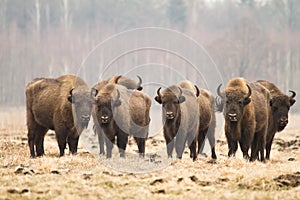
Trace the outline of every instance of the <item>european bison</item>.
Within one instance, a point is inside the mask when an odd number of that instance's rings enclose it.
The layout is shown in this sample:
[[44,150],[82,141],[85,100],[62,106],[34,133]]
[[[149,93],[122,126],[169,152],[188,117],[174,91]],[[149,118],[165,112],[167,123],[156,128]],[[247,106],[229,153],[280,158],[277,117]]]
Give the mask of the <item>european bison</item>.
[[157,95],[154,99],[160,104],[162,104],[162,119],[164,124],[163,127],[164,136],[166,141],[168,157],[172,157],[173,148],[175,143],[175,149],[177,154],[177,158],[181,159],[184,149],[184,148],[187,141],[190,149],[190,156],[194,161],[197,157],[196,148],[196,139],[198,134],[199,122],[199,111],[198,106],[197,99],[195,94],[189,90],[181,88],[176,85],[173,85],[160,92],[161,88],[157,89]]
[[73,75],[65,75],[57,78],[39,78],[35,79],[28,84],[26,88],[26,109],[28,133],[28,141],[31,157],[40,156],[44,155],[44,136],[49,129],[54,130],[56,135],[60,152],[60,156],[64,156],[64,151],[67,143],[72,154],[77,153],[77,148],[79,136],[81,132],[88,124],[92,107],[93,100],[91,90],[83,80]]
[[281,131],[285,128],[288,123],[288,113],[290,109],[290,107],[297,101],[293,98],[296,96],[296,92],[295,92],[291,90],[290,91],[293,95],[289,96],[280,91],[280,89],[270,82],[265,80],[260,80],[256,82],[266,87],[270,92],[271,96],[270,106],[271,106],[272,113],[270,118],[268,132],[266,140],[266,159],[270,159],[270,156],[271,146],[276,132],[280,132]]
[[131,90],[119,84],[105,84],[105,81],[103,85],[97,93],[95,100],[94,112],[96,115],[97,122],[100,126],[101,130],[105,135],[106,150],[107,152],[106,156],[110,159],[115,138],[117,138],[117,145],[119,149],[120,157],[124,157],[129,135],[133,135],[137,143],[140,156],[144,156],[145,150],[145,142],[148,136],[148,132],[150,120],[149,114],[151,105],[151,100],[149,96],[137,90]]
[[250,161],[256,160],[259,152],[260,154],[260,160],[264,162],[264,154],[265,140],[267,132],[269,113],[270,112],[269,105],[270,95],[266,88],[256,83],[249,84],[244,78],[235,78],[229,81],[224,91],[220,91],[221,84],[217,90],[218,94],[221,98],[221,102],[218,102],[218,108],[223,109],[223,113],[225,120],[225,133],[227,140],[229,149],[228,156],[234,156],[237,150],[239,141],[239,143],[245,159],[249,159],[248,151],[251,145],[251,156]]
[[215,97],[208,91],[204,89],[199,90],[197,86],[192,84],[192,82],[188,81],[183,81],[178,84],[178,85],[183,88],[187,89],[193,92],[194,92],[197,97],[199,107],[200,121],[199,125],[198,144],[198,154],[202,153],[202,151],[204,146],[204,142],[206,135],[208,138],[208,140],[211,147],[211,157],[214,159],[218,158],[217,157],[215,151],[215,130],[216,124],[215,107],[214,109],[215,103]]
[[[106,80],[99,82],[93,86],[93,90],[94,89],[98,91],[107,84],[109,83],[122,85],[129,89],[133,89],[140,90],[140,92],[143,88],[141,84],[142,84],[142,80],[140,76],[137,75],[139,81],[137,82],[131,78],[120,75],[119,76],[115,76],[111,77]],[[94,112],[95,109],[93,109],[93,114],[92,114],[94,121],[94,126],[93,128],[95,133],[97,133],[98,137],[99,145],[100,155],[104,155],[105,154],[104,147],[104,136],[99,125],[97,121],[96,115]]]

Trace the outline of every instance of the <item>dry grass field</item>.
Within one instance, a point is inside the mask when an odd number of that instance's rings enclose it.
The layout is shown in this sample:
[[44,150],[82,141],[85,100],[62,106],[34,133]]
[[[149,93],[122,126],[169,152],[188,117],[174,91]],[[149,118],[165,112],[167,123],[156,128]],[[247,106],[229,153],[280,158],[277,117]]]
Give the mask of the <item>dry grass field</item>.
[[148,140],[146,148],[148,155],[143,159],[138,159],[135,152],[137,148],[135,143],[131,139],[128,148],[126,159],[119,159],[116,153],[110,161],[91,154],[92,150],[86,151],[90,148],[97,152],[97,144],[89,146],[88,140],[93,140],[92,137],[83,137],[77,155],[73,156],[68,154],[60,158],[57,144],[53,132],[49,131],[45,138],[45,149],[46,155],[40,158],[30,159],[27,141],[27,132],[25,124],[25,115],[24,108],[16,109],[2,109],[0,113],[0,199],[282,199],[300,199],[300,115],[290,115],[290,122],[287,128],[281,133],[277,133],[271,153],[271,160],[264,164],[259,162],[250,163],[242,159],[239,148],[236,158],[227,158],[227,145],[223,133],[216,145],[216,151],[218,158],[216,162],[211,162],[210,157],[199,157],[194,163],[189,157],[187,148],[182,160],[166,159],[165,152],[165,144],[162,136],[158,135]]

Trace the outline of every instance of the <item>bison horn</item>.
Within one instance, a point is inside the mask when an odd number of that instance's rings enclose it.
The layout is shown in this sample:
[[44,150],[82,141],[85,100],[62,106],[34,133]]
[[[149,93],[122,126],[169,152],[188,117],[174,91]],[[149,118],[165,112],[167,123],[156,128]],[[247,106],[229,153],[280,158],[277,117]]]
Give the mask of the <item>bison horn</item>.
[[94,98],[98,93],[98,89],[97,89],[93,87],[91,93]]
[[221,95],[222,97],[220,89],[222,85],[223,84],[220,84],[217,89],[217,93],[220,97]]
[[249,85],[247,84],[246,84],[248,89],[248,93],[246,97],[247,98],[249,98],[251,96],[252,92],[252,91]]
[[157,94],[160,98],[161,94],[160,95],[161,86],[157,91]]
[[296,92],[295,92],[291,90],[288,91],[292,93],[292,96],[291,94],[290,98],[294,98],[296,96]]
[[142,79],[138,74],[137,77],[139,80],[138,84],[140,87],[142,83]]
[[195,84],[194,86],[196,90],[196,96],[198,97],[200,94],[200,90],[199,89]]
[[120,97],[120,93],[118,89],[117,90],[117,99],[116,97],[117,101]]
[[72,97],[72,93],[74,89],[74,87],[69,91],[71,92],[69,92]]
[[183,96],[182,95],[182,89],[179,87],[178,86],[179,92],[179,97]]
[[115,82],[117,84],[119,80],[122,76],[123,75],[120,75],[116,77]]

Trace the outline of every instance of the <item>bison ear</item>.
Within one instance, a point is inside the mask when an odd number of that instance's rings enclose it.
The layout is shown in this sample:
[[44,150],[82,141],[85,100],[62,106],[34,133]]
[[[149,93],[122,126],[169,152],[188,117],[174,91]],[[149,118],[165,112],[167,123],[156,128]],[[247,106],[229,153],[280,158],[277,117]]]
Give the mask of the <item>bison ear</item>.
[[290,99],[290,106],[291,106],[297,101],[295,99]]
[[178,99],[179,104],[184,102],[185,101],[185,97],[184,96],[180,96]]
[[141,87],[140,85],[137,89],[137,90],[142,91],[143,89],[142,85]]
[[114,106],[117,107],[121,105],[121,103],[120,99],[118,99],[114,101]]
[[162,103],[161,98],[158,96],[157,96],[154,98],[156,102],[157,101],[160,105]]
[[96,97],[97,93],[98,95],[98,90],[96,88],[92,88],[91,91],[91,93],[92,97]]
[[245,99],[243,103],[245,105],[249,104],[251,101],[251,97],[250,99],[249,97]]

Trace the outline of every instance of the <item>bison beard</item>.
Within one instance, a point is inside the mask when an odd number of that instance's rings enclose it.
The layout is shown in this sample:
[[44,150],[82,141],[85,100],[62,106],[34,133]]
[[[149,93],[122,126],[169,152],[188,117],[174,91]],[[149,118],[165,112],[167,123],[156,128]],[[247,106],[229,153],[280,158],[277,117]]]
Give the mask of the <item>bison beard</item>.
[[198,132],[199,122],[199,113],[197,107],[197,101],[196,97],[194,93],[188,90],[173,85],[165,89],[162,93],[160,92],[161,88],[157,89],[157,95],[154,99],[160,104],[162,104],[162,119],[164,123],[163,129],[167,147],[167,153],[169,157],[172,157],[172,153],[175,144],[175,149],[177,154],[177,158],[181,159],[184,150],[185,144],[187,141],[190,149],[190,156],[194,161],[197,157],[196,148],[196,140]]
[[68,143],[70,151],[74,155],[77,151],[78,139],[81,132],[87,124],[89,120],[92,107],[92,97],[91,90],[83,80],[78,77],[71,75],[65,75],[56,79],[42,78],[35,79],[28,84],[26,88],[26,109],[28,133],[28,141],[31,157],[40,156],[44,155],[44,136],[49,129],[54,130],[56,135],[60,152],[60,156],[64,156],[64,151],[66,147],[66,143]]

